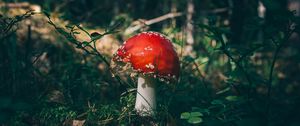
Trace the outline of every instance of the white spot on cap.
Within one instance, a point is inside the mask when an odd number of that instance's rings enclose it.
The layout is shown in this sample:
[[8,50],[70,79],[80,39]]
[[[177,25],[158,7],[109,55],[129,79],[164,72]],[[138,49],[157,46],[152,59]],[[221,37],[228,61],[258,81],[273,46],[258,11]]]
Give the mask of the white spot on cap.
[[125,57],[128,59],[132,58],[131,57],[131,54],[129,54]]
[[144,50],[149,51],[153,50],[153,48],[149,46],[148,46],[144,48]]
[[150,62],[149,64],[144,65],[146,66],[146,68],[150,69],[154,69],[155,68],[154,65],[153,66]]

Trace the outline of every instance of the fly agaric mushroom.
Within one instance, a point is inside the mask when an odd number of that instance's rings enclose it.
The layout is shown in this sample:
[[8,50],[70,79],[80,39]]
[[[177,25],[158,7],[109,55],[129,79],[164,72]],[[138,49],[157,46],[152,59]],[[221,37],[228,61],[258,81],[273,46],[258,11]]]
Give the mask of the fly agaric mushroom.
[[156,98],[155,93],[156,83],[156,77],[161,81],[169,82],[177,79],[179,75],[179,59],[176,53],[170,40],[161,34],[156,32],[142,32],[130,38],[126,41],[123,44],[117,51],[112,60],[112,64],[113,69],[117,68],[117,70],[128,69],[128,65],[134,73],[138,73],[138,77],[137,94],[136,99],[135,108],[139,115],[144,116],[153,116],[156,109]]

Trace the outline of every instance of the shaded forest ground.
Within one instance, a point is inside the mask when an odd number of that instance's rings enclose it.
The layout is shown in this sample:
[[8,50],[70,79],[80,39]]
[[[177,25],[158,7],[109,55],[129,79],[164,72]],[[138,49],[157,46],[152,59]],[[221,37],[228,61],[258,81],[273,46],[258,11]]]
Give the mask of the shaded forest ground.
[[[134,108],[136,78],[132,78],[129,74],[118,74],[124,84],[120,84],[112,75],[109,70],[109,66],[103,61],[102,56],[109,62],[113,54],[121,43],[129,37],[141,31],[157,31],[163,33],[171,39],[180,58],[181,66],[181,74],[177,84],[163,85],[159,87],[159,108],[155,121],[161,125],[205,125],[212,126],[225,125],[232,126],[263,125],[278,126],[282,125],[291,126],[300,125],[299,118],[300,94],[299,87],[300,53],[299,26],[299,12],[292,12],[290,8],[297,5],[291,3],[296,1],[248,1],[238,2],[234,0],[225,1],[207,0],[203,2],[190,0],[186,1],[168,0],[162,2],[157,0],[151,1],[114,1],[104,0],[100,2],[95,0],[89,1],[39,1],[31,0],[24,2],[6,1],[0,3],[0,74],[0,124],[5,125],[72,125],[76,124],[93,125],[139,125],[148,120],[136,115]],[[84,43],[93,40],[92,33],[102,34],[109,33],[95,40],[95,48],[101,55],[93,55],[85,51]],[[94,51],[91,47],[88,51]]]

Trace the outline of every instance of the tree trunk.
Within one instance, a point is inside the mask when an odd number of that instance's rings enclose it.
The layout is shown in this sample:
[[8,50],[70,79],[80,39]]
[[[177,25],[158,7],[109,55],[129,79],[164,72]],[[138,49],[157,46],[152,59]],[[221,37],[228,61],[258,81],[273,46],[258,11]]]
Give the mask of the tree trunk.
[[194,31],[193,20],[192,18],[194,13],[194,5],[193,0],[188,0],[187,3],[187,10],[186,23],[187,21],[186,28],[186,39],[185,54],[187,55],[191,55],[193,50],[194,39],[193,34]]
[[230,21],[230,26],[232,34],[231,41],[231,43],[236,44],[242,43],[241,42],[241,40],[243,32],[244,16],[245,15],[244,8],[244,0],[232,0],[232,4],[233,8],[232,9],[232,13]]
[[[176,2],[178,1],[173,0],[171,3],[171,13],[176,13],[177,11],[177,3]],[[172,18],[171,21],[171,25],[174,29],[176,26],[176,18]]]
[[[257,9],[258,13],[258,17],[262,18],[263,20],[265,18],[266,10],[266,8],[261,1],[259,1]],[[263,42],[264,41],[264,37],[262,36],[264,36],[263,31],[261,28],[258,32],[258,39],[257,37],[258,42]]]

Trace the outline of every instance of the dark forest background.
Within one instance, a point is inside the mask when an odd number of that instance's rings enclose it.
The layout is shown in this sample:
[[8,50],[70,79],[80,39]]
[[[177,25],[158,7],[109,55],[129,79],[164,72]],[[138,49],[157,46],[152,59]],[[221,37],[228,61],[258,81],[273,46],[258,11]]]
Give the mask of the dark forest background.
[[136,90],[136,78],[126,74],[117,74],[118,78],[114,77],[110,71],[109,63],[117,48],[129,37],[143,31],[156,31],[164,34],[171,40],[180,58],[181,70],[178,82],[159,86],[158,97],[158,112],[153,121],[158,125],[181,126],[195,125],[206,126],[300,126],[300,119],[300,61],[300,43],[299,32],[300,0],[5,0],[0,2],[0,126],[15,126],[64,125],[68,126],[97,125],[122,126],[147,124],[148,119],[137,115],[134,110],[134,105]]

